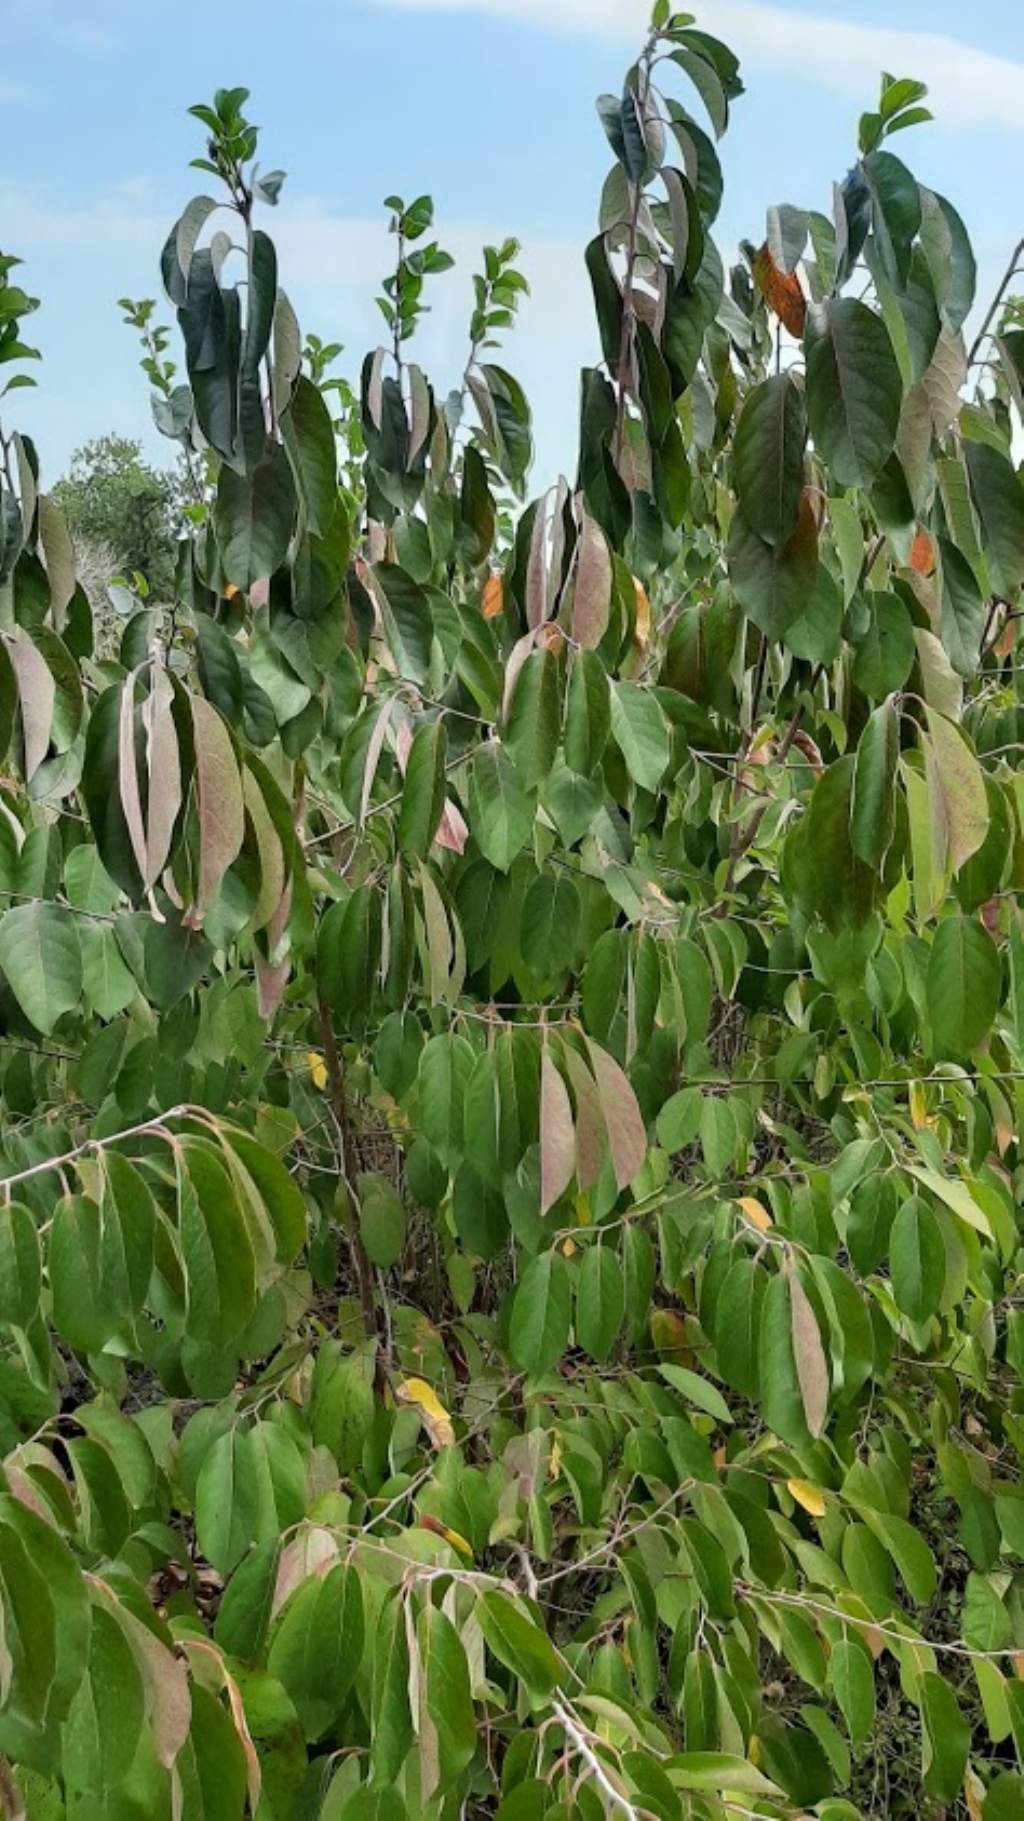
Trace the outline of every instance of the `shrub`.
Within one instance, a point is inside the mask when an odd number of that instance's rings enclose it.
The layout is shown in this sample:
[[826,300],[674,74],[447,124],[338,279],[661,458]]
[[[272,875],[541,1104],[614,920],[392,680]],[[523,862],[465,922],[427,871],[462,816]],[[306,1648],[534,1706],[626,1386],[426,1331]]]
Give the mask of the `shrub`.
[[[301,335],[264,222],[284,176],[262,172],[242,88],[198,108],[210,187],[174,223],[160,265],[184,352],[179,379],[148,306],[124,305],[143,332],[158,424],[181,445],[196,483],[171,602],[129,601],[116,656],[97,654],[65,522],[24,436],[0,440],[2,1175],[0,1218],[0,1786],[8,1815],[282,1821],[854,1816],[954,1809],[992,1821],[1021,1812],[1024,1519],[1019,1117],[1024,1069],[1019,627],[1024,504],[1017,466],[1023,334],[1001,291],[968,355],[975,264],[962,220],[890,147],[927,115],[920,83],[886,76],[830,214],[781,204],[729,273],[711,237],[723,187],[715,144],[743,90],[732,53],[659,0],[639,59],[598,109],[614,158],[587,255],[604,358],[582,376],[579,474],[528,500],[530,409],[499,348],[524,288],[514,241],[483,251],[462,388],[442,402],[412,355],[418,318],[445,263],[428,198],[388,198],[397,258],[379,298],[392,344],[367,356],[357,393],[331,377],[338,346]],[[29,299],[0,263],[0,361],[21,360]]]

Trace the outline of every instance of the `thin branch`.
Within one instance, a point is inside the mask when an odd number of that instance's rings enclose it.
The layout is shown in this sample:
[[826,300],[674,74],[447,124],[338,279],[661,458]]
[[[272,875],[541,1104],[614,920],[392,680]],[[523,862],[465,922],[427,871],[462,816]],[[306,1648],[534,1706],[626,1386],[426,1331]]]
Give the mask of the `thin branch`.
[[984,341],[1009,284],[1019,269],[1021,260],[1024,255],[1024,237],[1016,244],[1007,267],[1002,277],[969,353],[968,360],[968,370],[976,364],[979,349]]

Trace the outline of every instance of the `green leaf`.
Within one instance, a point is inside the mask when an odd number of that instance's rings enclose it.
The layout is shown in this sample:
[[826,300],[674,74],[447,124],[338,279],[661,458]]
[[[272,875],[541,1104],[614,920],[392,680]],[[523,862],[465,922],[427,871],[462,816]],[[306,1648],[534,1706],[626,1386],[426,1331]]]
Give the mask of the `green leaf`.
[[770,1277],[764,1296],[758,1355],[759,1398],[766,1425],[785,1441],[799,1447],[806,1444],[808,1432],[803,1399],[795,1361],[790,1294],[791,1279],[779,1272]]
[[571,964],[577,951],[581,911],[580,894],[574,881],[568,873],[540,873],[530,885],[522,904],[520,932],[521,953],[534,974],[544,982],[557,981]]
[[284,447],[276,444],[271,455],[256,466],[250,477],[240,474],[225,462],[221,469],[214,512],[214,524],[225,578],[245,593],[257,582],[272,576],[286,557],[295,511],[295,493],[292,471]]
[[625,1289],[621,1266],[617,1254],[612,1245],[597,1241],[586,1246],[577,1281],[575,1331],[577,1344],[595,1360],[602,1363],[609,1358],[625,1314]]
[[894,1514],[866,1508],[863,1513],[865,1522],[877,1536],[891,1556],[911,1598],[919,1605],[928,1605],[934,1594],[937,1577],[935,1562],[927,1543],[910,1522]]
[[468,799],[468,812],[471,831],[486,859],[501,872],[506,872],[530,836],[535,816],[534,802],[523,787],[509,754],[499,741],[486,741],[477,748],[470,767]]
[[307,1740],[315,1741],[324,1734],[341,1711],[358,1670],[364,1638],[364,1610],[359,1574],[355,1567],[337,1563],[323,1576],[315,1575],[302,1582],[285,1607],[274,1629],[267,1658],[269,1671],[283,1684],[296,1708]]
[[372,1263],[382,1269],[389,1269],[401,1255],[405,1240],[405,1211],[401,1198],[389,1180],[379,1173],[367,1172],[358,1177],[357,1188],[360,1207],[359,1223],[363,1246]]
[[768,1797],[781,1795],[779,1788],[747,1759],[733,1754],[709,1751],[689,1751],[669,1759],[668,1774],[672,1782],[683,1789],[714,1794],[724,1792]]
[[582,777],[589,778],[597,771],[611,731],[610,689],[606,670],[596,653],[584,650],[575,655],[569,673],[564,734],[565,764]]
[[566,1350],[570,1330],[572,1281],[568,1263],[559,1250],[552,1249],[541,1253],[527,1264],[514,1295],[509,1324],[509,1345],[512,1358],[517,1366],[534,1376],[551,1371]]
[[718,1371],[732,1389],[747,1397],[756,1397],[759,1383],[758,1355],[764,1294],[769,1280],[764,1268],[747,1257],[739,1257],[733,1262],[719,1288],[715,1313],[715,1352]]
[[281,427],[299,495],[304,506],[309,530],[317,536],[325,536],[338,505],[338,491],[336,467],[335,433],[329,410],[320,389],[304,374],[300,373],[296,378],[290,406],[282,415]]
[[856,1751],[868,1742],[875,1724],[875,1689],[871,1658],[867,1648],[857,1639],[842,1636],[832,1646],[828,1666],[829,1684],[843,1716],[852,1745]]
[[668,764],[670,753],[669,731],[663,711],[655,696],[635,683],[620,680],[610,684],[611,731],[625,761],[629,774],[638,785],[650,791],[656,790]]
[[60,1017],[78,1007],[82,992],[82,961],[75,918],[49,903],[29,903],[7,910],[0,919],[0,965],[13,994],[26,1018],[41,1033],[49,1036]]
[[979,519],[982,543],[994,586],[1012,601],[1024,578],[1024,487],[1010,460],[987,442],[965,440],[963,447],[974,505]]
[[946,1251],[939,1222],[930,1205],[922,1197],[914,1196],[903,1203],[892,1226],[889,1244],[891,1278],[897,1305],[910,1320],[919,1323],[929,1320],[938,1310],[945,1282],[946,1270]]
[[463,1109],[467,1086],[474,1064],[474,1053],[466,1039],[445,1032],[428,1040],[420,1057],[417,1079],[417,1102],[422,1133],[445,1163],[457,1159],[463,1148]]
[[658,1368],[664,1378],[690,1403],[713,1417],[722,1425],[731,1426],[733,1419],[729,1406],[715,1386],[687,1368],[663,1361]]
[[735,431],[734,466],[738,502],[749,527],[773,547],[785,546],[795,529],[802,486],[807,428],[802,392],[790,373],[772,375],[748,393]]
[[526,788],[531,789],[543,781],[551,770],[558,744],[560,728],[560,706],[558,664],[552,652],[546,649],[532,652],[526,659],[516,681],[504,737],[504,743]]
[[437,1788],[447,1788],[475,1755],[477,1739],[466,1652],[457,1631],[442,1611],[427,1602],[421,1610],[417,1630],[424,1698],[421,1708],[421,1745],[423,1741],[423,1708],[436,1737],[437,1759]]
[[936,540],[940,558],[941,598],[940,605],[940,624],[942,643],[953,669],[960,676],[968,679],[974,676],[978,668],[986,614],[985,604],[969,561],[960,550],[946,538],[940,537]]
[[527,1692],[537,1701],[545,1700],[559,1684],[565,1674],[564,1665],[547,1635],[512,1599],[499,1591],[486,1591],[479,1596],[475,1609],[486,1645],[495,1657],[518,1678]]
[[385,1782],[397,1776],[412,1740],[409,1682],[409,1652],[405,1603],[399,1591],[387,1600],[381,1612],[374,1641],[370,1742],[370,1764],[375,1779]]
[[241,1561],[232,1575],[221,1598],[214,1627],[215,1639],[227,1653],[247,1662],[254,1662],[260,1654],[270,1620],[281,1548],[281,1539],[274,1537],[251,1550]]
[[894,446],[902,401],[902,382],[889,335],[881,318],[855,298],[835,298],[807,315],[807,415],[814,443],[838,486],[869,486],[884,466]]
[[921,1677],[920,1696],[923,1739],[923,1768],[925,1789],[937,1801],[952,1804],[959,1799],[971,1743],[971,1730],[961,1711],[952,1686],[937,1672],[926,1671]]
[[430,606],[426,593],[399,564],[380,562],[374,565],[370,575],[371,585],[378,600],[390,648],[401,676],[423,686],[428,680],[433,633]]
[[960,1059],[983,1043],[991,1029],[1001,1000],[1002,972],[998,949],[981,922],[956,913],[942,920],[937,928],[929,956],[927,975],[927,1004],[935,1057]]
[[895,824],[895,779],[899,748],[898,719],[893,701],[887,700],[872,712],[863,729],[857,748],[851,804],[851,843],[854,854],[879,872],[892,840]]
[[42,1273],[40,1247],[36,1223],[29,1209],[21,1203],[12,1200],[0,1208],[0,1321],[25,1329],[38,1312]]
[[406,766],[398,824],[398,845],[403,852],[426,857],[439,825],[444,806],[447,757],[447,737],[444,723],[441,719],[420,725],[413,738]]
[[815,595],[819,571],[816,528],[813,513],[801,505],[795,530],[784,545],[775,549],[751,528],[741,508],[734,513],[726,552],[730,581],[745,615],[771,640],[779,639],[810,609]]

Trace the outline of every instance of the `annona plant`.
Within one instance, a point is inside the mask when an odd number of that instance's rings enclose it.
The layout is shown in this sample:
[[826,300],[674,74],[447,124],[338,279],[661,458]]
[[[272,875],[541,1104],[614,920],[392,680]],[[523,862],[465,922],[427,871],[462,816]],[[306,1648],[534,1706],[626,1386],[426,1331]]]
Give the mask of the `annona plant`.
[[[529,498],[530,409],[496,350],[524,289],[514,240],[483,252],[461,386],[442,401],[412,354],[424,294],[445,307],[430,199],[390,199],[397,259],[381,293],[390,344],[367,356],[358,389],[333,376],[339,345],[300,331],[265,223],[284,176],[262,170],[242,88],[197,108],[210,191],[186,204],[161,254],[167,312],[128,300],[159,425],[184,451],[192,491],[173,593],[120,590],[121,621],[94,632],[66,530],[27,437],[0,432],[0,1097],[0,1804],[30,1821],[457,1821],[670,1821],[959,1814],[994,1821],[1024,1814],[1024,1254],[1020,1218],[1024,1100],[1024,810],[1019,642],[1024,535],[1020,450],[1024,337],[1011,268],[967,356],[975,260],[954,204],[916,182],[904,157],[927,114],[920,83],[886,75],[829,212],[782,203],[728,272],[711,236],[723,188],[716,146],[743,88],[730,50],[659,0],[638,60],[598,110],[614,156],[589,249],[602,359],[582,376],[579,472]],[[0,260],[0,360],[20,376],[29,299]]]

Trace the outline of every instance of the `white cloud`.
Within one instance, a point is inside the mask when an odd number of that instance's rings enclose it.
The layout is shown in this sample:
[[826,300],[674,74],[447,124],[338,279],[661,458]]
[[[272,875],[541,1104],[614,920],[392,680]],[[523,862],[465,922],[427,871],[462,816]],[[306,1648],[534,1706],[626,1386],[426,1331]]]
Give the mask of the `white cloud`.
[[[829,15],[802,12],[749,0],[714,0],[699,11],[698,23],[729,41],[747,66],[783,69],[861,98],[873,95],[881,68],[927,81],[935,115],[949,127],[991,127],[1005,131],[1024,132],[1024,63],[983,51],[948,35],[848,22]],[[416,12],[480,12],[564,35],[595,34],[627,40],[642,32],[649,14],[648,0],[377,0],[378,5]]]

